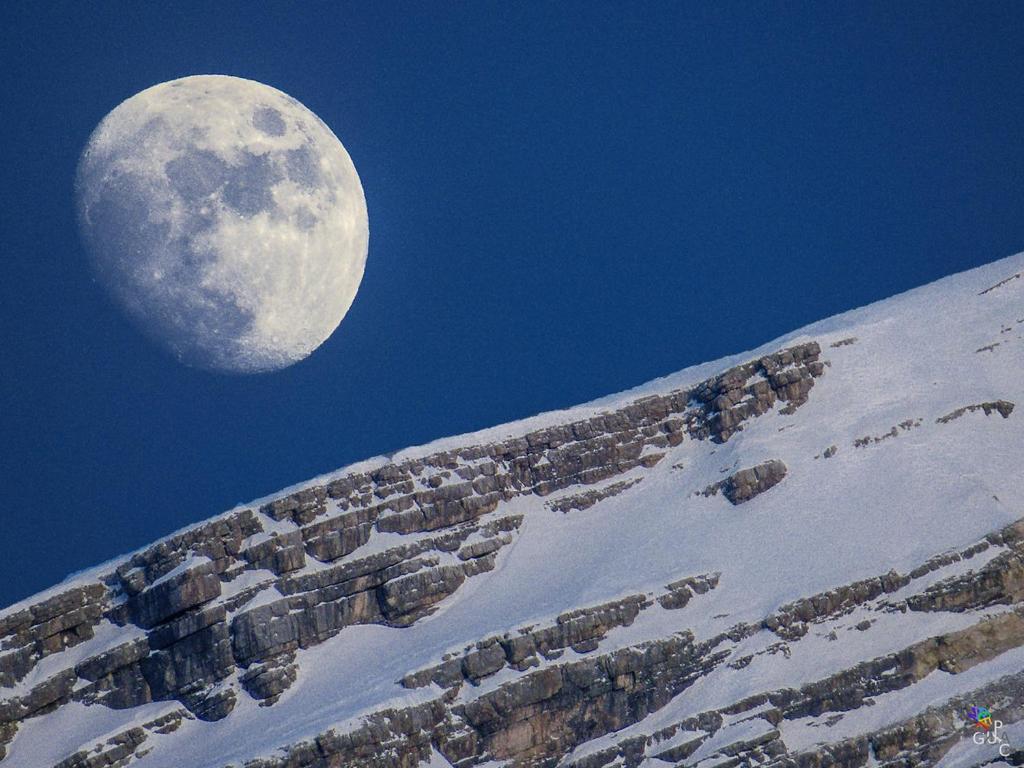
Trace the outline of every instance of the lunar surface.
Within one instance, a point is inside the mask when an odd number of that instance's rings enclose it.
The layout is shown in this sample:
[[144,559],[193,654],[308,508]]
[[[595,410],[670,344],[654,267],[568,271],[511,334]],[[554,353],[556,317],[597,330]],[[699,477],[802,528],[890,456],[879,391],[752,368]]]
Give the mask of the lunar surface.
[[364,194],[353,163],[339,140],[315,114],[283,92],[253,81],[225,76],[195,76],[156,85],[124,101],[99,124],[82,155],[75,184],[80,227],[98,278],[141,329],[188,365],[227,372],[252,373],[280,369],[306,357],[333,333],[352,303],[363,275],[368,245],[368,224]]

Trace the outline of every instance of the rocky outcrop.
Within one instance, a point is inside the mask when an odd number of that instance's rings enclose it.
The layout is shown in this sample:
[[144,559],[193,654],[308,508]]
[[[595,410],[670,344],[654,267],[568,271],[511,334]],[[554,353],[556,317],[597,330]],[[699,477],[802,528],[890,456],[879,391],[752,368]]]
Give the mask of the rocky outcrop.
[[873,436],[868,435],[854,440],[853,445],[856,448],[864,447],[874,443],[879,443],[889,439],[898,437],[901,433],[909,431],[921,425],[922,419],[918,418],[916,419],[907,419],[901,422],[897,425],[892,426],[890,430],[884,434]]
[[694,596],[705,594],[718,585],[721,574],[716,572],[702,575],[687,577],[668,584],[666,588],[667,592],[658,598],[659,603],[664,609],[673,610],[685,607]]
[[557,659],[569,648],[579,654],[588,653],[598,648],[600,642],[611,628],[631,625],[642,610],[652,604],[645,595],[636,595],[615,602],[560,614],[553,625],[540,629],[526,627],[499,637],[486,638],[460,656],[453,655],[436,666],[407,675],[401,682],[407,688],[419,688],[433,683],[443,688],[460,687],[464,681],[475,684],[508,666],[520,671],[539,666],[543,660]]
[[739,505],[772,488],[784,479],[787,473],[787,466],[780,460],[769,460],[753,467],[740,470],[720,482],[710,485],[701,492],[703,496],[714,496],[720,491],[734,505]]
[[[607,498],[615,496],[641,482],[642,478],[637,478],[613,483],[601,488],[567,496],[548,502],[549,508],[555,511],[564,512],[576,510],[584,510]],[[654,453],[652,456],[660,460],[661,456]],[[653,461],[648,463],[653,466]]]
[[937,419],[937,423],[946,424],[959,418],[967,413],[974,412],[980,410],[987,416],[994,412],[998,413],[1005,419],[1009,417],[1015,407],[1014,403],[1004,400],[998,400],[996,401],[979,403],[962,407],[944,416]]
[[108,605],[107,590],[102,584],[92,584],[83,587],[75,588],[0,618],[0,647],[4,652],[0,657],[0,686],[13,686],[27,675],[30,670],[43,658],[64,651],[92,638],[96,627]]
[[[999,603],[1010,605],[1020,602],[1023,596],[1021,580],[1020,559],[1024,552],[1024,521],[1019,521],[989,535],[984,539],[959,552],[950,552],[935,556],[905,574],[894,570],[881,575],[849,584],[781,606],[777,612],[765,619],[763,626],[784,639],[800,638],[807,633],[810,624],[822,622],[881,598],[877,608],[889,612],[937,610],[944,611],[973,610]],[[919,592],[899,600],[886,597],[937,571],[969,561],[994,547],[1007,549],[976,569],[930,584]]]
[[189,712],[182,710],[178,710],[138,726],[129,728],[109,737],[99,749],[78,751],[59,763],[53,768],[115,768],[132,763],[134,758],[142,758],[146,752],[145,744],[152,734],[171,734],[180,727],[183,721],[190,718]]
[[791,414],[806,401],[816,378],[824,373],[824,363],[819,359],[821,350],[817,342],[809,342],[734,368],[697,386],[692,395],[702,405],[700,421],[688,430],[696,437],[708,437],[717,442],[723,442],[740,429],[746,419],[763,414],[773,407],[777,399],[787,403],[780,411],[784,414]]

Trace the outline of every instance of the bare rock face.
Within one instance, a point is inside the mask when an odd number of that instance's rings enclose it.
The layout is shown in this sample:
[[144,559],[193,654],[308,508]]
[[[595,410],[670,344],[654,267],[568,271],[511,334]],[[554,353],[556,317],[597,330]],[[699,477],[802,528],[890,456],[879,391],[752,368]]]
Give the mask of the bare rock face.
[[707,487],[702,493],[705,496],[714,496],[720,491],[734,505],[739,505],[772,488],[785,478],[787,471],[786,465],[780,460],[773,459],[750,468],[740,470],[724,480]]
[[9,652],[0,656],[0,685],[13,686],[30,671],[38,660],[93,638],[95,625],[101,620],[105,607],[106,590],[100,583],[73,589],[19,611],[9,614],[0,620],[0,637],[4,638],[3,648]]
[[751,468],[743,470],[731,476],[726,482],[723,492],[727,499],[735,505],[740,504],[770,489],[783,480],[787,472],[786,464],[779,460],[771,460]]
[[[631,480],[615,482],[601,488],[563,497],[548,503],[549,508],[562,512],[568,512],[574,510],[584,510],[603,500],[620,494],[640,482],[643,478],[635,478]],[[654,466],[663,455],[658,454],[648,454],[655,460],[647,462],[646,466]]]
[[221,580],[208,564],[192,569],[186,570],[178,576],[156,584],[130,599],[128,608],[134,623],[143,628],[152,628],[182,614],[189,609],[206,603],[221,595]]

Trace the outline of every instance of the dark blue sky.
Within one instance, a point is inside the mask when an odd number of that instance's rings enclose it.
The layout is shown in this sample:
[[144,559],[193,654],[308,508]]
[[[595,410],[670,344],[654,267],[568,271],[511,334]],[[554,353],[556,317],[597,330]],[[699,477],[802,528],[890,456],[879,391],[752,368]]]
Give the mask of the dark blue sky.
[[[5,358],[0,381],[0,606],[51,584],[68,572],[101,561],[238,503],[361,458],[602,396],[702,361],[752,347],[801,325],[1024,249],[1024,5],[1017,3],[437,3],[251,4],[157,3],[5,3],[0,6],[0,133],[4,149],[0,181],[0,330]],[[362,178],[370,216],[370,250],[361,293],[336,334],[309,359],[278,374],[233,378],[182,367],[140,337],[92,280],[75,225],[71,187],[78,155],[96,123],[122,100],[155,83],[200,72],[230,74],[266,82],[299,99],[320,116],[346,145]]]

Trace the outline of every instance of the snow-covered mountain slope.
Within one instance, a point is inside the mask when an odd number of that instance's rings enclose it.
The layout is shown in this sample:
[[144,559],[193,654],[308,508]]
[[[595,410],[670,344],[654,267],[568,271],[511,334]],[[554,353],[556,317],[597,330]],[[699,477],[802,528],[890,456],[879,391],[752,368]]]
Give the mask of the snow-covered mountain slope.
[[[5,766],[184,768],[346,766],[551,766],[597,768],[653,766],[937,764],[964,766],[1024,758],[1024,414],[1014,406],[1024,402],[1024,255],[1018,255],[802,329],[751,352],[690,369],[604,400],[360,463],[197,525],[0,612],[0,751]],[[998,741],[976,745],[966,718],[970,705],[987,706],[1002,724]]]

